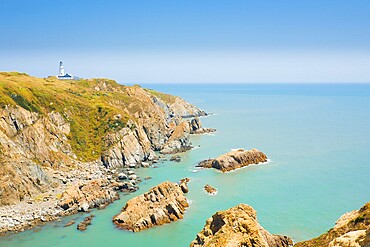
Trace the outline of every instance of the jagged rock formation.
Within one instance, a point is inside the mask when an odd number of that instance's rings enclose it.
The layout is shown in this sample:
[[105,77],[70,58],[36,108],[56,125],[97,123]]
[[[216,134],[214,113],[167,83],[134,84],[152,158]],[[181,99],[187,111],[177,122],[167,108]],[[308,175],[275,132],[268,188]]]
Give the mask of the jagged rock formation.
[[248,205],[244,204],[239,205],[224,211],[216,212],[212,217],[207,220],[205,225],[201,232],[198,233],[196,239],[191,242],[190,246],[193,247],[207,246],[212,247],[240,246],[251,247],[287,247],[292,245],[292,241],[289,237],[277,235],[272,235],[261,226],[259,224],[257,220],[256,211]]
[[152,188],[146,193],[131,199],[125,205],[120,213],[113,217],[113,222],[120,228],[135,232],[143,230],[154,226],[172,222],[183,218],[185,208],[189,206],[183,191],[178,184],[167,181]]
[[160,153],[165,154],[171,154],[181,152],[183,152],[191,149],[191,144],[189,140],[190,130],[190,126],[189,121],[184,121],[176,127],[166,144],[165,144],[160,152]]
[[191,130],[190,131],[191,134],[202,134],[214,132],[216,131],[216,129],[210,128],[203,128],[199,118],[197,117],[195,117],[195,118],[191,120],[190,125]]
[[367,202],[361,209],[352,211],[341,216],[337,221],[334,227],[327,232],[316,238],[298,243],[294,246],[301,247],[328,246],[331,247],[370,247],[370,202]]
[[62,196],[59,202],[59,206],[65,210],[72,211],[82,211],[87,212],[91,208],[100,207],[98,206],[109,204],[115,200],[119,199],[119,195],[114,191],[110,187],[110,182],[106,179],[97,179],[84,183],[80,183],[72,186],[63,192]]
[[208,184],[207,183],[204,187],[204,189],[208,194],[212,194],[213,195],[217,193],[217,189]]
[[254,164],[262,163],[267,161],[267,156],[262,152],[256,149],[247,150],[241,149],[237,149],[239,150],[232,151],[222,155],[214,159],[209,159],[201,162],[196,166],[199,167],[209,168],[213,168],[223,171],[221,172],[226,172],[249,165]]

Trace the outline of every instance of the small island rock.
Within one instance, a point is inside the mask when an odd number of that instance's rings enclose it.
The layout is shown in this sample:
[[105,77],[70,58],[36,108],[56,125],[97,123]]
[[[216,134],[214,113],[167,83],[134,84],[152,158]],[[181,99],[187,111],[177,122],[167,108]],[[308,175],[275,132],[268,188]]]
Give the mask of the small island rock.
[[258,164],[267,161],[267,156],[262,152],[256,149],[246,150],[242,149],[238,149],[227,153],[220,156],[214,159],[209,159],[201,162],[196,166],[199,167],[210,168],[214,168],[222,171],[223,172],[227,172],[239,168],[253,164]]
[[190,247],[210,247],[239,246],[250,247],[254,246],[263,247],[285,247],[292,246],[292,241],[289,237],[277,235],[272,235],[261,226],[260,225],[257,220],[256,211],[251,206],[244,204],[239,205],[224,211],[216,212],[212,217],[207,220],[205,225],[201,232],[198,233],[196,239],[190,243]]

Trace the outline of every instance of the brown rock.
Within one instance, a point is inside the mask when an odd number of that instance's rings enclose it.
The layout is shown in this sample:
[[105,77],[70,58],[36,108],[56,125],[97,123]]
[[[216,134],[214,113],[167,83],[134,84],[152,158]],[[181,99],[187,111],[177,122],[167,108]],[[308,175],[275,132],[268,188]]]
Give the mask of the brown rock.
[[189,205],[180,186],[172,182],[166,181],[152,188],[147,192],[128,201],[120,213],[113,217],[113,222],[120,228],[135,232],[158,225],[169,223],[183,218],[184,211]]
[[214,159],[209,159],[201,162],[196,166],[199,167],[209,168],[213,168],[223,171],[221,172],[226,172],[249,165],[254,164],[262,163],[267,161],[267,156],[262,152],[256,149],[246,150],[242,149],[238,149],[238,150],[227,153],[220,156]]
[[272,235],[259,225],[256,215],[256,211],[248,205],[244,204],[239,205],[224,211],[219,211],[206,221],[206,224],[201,232],[198,233],[196,239],[190,243],[191,247],[209,246],[216,247],[232,246],[257,247],[287,247],[292,245],[292,240],[286,236]]
[[85,218],[82,222],[77,225],[77,229],[81,231],[85,231],[86,230],[88,226],[92,224],[92,220],[94,216],[95,217],[96,216],[92,214],[86,217]]
[[183,179],[181,180],[179,185],[183,193],[188,193],[189,189],[188,191],[188,187],[187,183],[191,180],[188,178]]
[[335,226],[327,232],[316,238],[298,243],[294,246],[301,247],[328,246],[333,247],[343,246],[350,247],[370,247],[370,202],[367,202],[361,209],[352,211],[341,216],[337,221]]
[[75,225],[75,221],[72,220],[70,221],[63,226],[66,227],[73,225],[74,223]]
[[216,194],[217,193],[217,189],[213,187],[208,184],[207,183],[204,187],[204,189],[207,193],[212,194]]
[[105,179],[98,179],[87,182],[75,185],[70,187],[63,193],[61,198],[59,202],[59,206],[65,210],[74,211],[88,211],[89,208],[99,207],[100,205],[113,202],[115,200],[119,197],[117,193],[109,186],[111,184]]

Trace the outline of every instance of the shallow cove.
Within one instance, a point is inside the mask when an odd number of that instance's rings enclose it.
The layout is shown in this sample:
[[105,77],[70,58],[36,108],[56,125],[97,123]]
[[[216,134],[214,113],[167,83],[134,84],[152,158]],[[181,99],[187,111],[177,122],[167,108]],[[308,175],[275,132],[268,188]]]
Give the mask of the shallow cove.
[[[188,246],[205,224],[205,220],[218,210],[226,209],[240,203],[246,203],[254,207],[258,213],[258,219],[262,226],[272,233],[289,235],[296,241],[312,238],[331,228],[340,215],[347,211],[357,209],[370,199],[370,163],[369,159],[370,135],[370,85],[329,84],[311,85],[266,85],[145,85],[151,88],[180,96],[203,109],[217,114],[202,119],[203,126],[217,129],[217,133],[192,137],[193,144],[200,147],[179,155],[183,158],[181,163],[167,161],[158,165],[158,168],[141,169],[137,172],[141,177],[152,176],[152,180],[144,180],[140,185],[140,190],[117,201],[104,210],[93,212],[96,216],[87,230],[83,232],[76,231],[76,225],[64,228],[66,222],[75,217],[79,223],[86,215],[77,215],[66,218],[61,222],[53,222],[48,224],[39,232],[28,231],[0,239],[0,246],[90,246]],[[188,198],[191,202],[190,208],[186,212],[183,220],[137,233],[126,232],[115,228],[111,220],[114,215],[118,213],[128,199],[145,192],[151,187],[166,180],[177,181],[185,177],[190,177]],[[270,160],[270,163],[242,168],[230,173],[222,173],[209,168],[194,172],[194,166],[201,160],[215,157],[240,146],[246,149],[257,148],[266,153]],[[218,189],[217,195],[209,195],[202,189],[206,183]]]

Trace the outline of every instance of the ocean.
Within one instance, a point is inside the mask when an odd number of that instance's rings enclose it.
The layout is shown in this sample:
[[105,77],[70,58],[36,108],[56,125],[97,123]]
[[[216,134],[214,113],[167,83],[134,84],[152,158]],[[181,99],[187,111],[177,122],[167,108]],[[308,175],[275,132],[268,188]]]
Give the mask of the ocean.
[[[249,204],[256,209],[259,223],[271,233],[287,235],[296,241],[300,241],[318,236],[334,226],[336,220],[345,212],[357,209],[370,200],[370,96],[370,84],[207,84],[188,84],[174,85],[156,84],[143,86],[182,97],[191,103],[212,114],[201,119],[204,127],[216,128],[217,132],[211,134],[192,136],[193,150],[180,154],[183,161],[179,163],[168,161],[158,164],[158,168],[141,168],[136,173],[142,177],[151,176],[152,180],[145,180],[139,185],[141,190],[123,197],[103,210],[94,210],[95,217],[86,232],[76,231],[76,225],[69,227],[62,226],[71,219],[81,221],[87,214],[80,214],[63,218],[61,222],[51,222],[38,231],[32,230],[6,237],[0,238],[0,246],[18,247],[23,246],[77,246],[81,247],[106,246],[188,246],[205,224],[206,219],[212,216],[216,211],[226,209],[241,203]],[[117,229],[112,222],[112,217],[119,212],[127,200],[145,192],[151,187],[167,180],[176,182],[185,177],[190,178],[188,198],[191,205],[186,211],[183,219],[173,223],[134,233]],[[236,148],[257,148],[266,153],[270,160],[268,163],[244,168],[225,174],[211,169],[195,170],[195,165],[202,160],[219,155]],[[217,195],[207,195],[203,189],[205,184],[209,184],[218,189]]]

